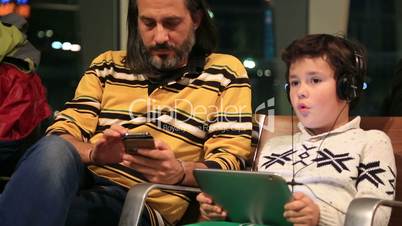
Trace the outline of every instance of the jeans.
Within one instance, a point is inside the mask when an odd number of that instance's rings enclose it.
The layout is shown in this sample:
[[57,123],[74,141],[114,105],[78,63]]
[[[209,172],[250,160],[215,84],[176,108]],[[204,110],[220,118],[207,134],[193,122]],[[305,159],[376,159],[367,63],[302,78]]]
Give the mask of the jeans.
[[[41,139],[26,152],[18,164],[17,168],[0,197],[0,221],[2,226],[60,226],[64,225],[73,226],[106,225],[110,226],[117,225],[127,191],[126,189],[107,180],[88,173],[85,165],[81,162],[79,154],[70,143],[55,135],[51,135]],[[142,225],[149,225],[148,215],[143,213]]]

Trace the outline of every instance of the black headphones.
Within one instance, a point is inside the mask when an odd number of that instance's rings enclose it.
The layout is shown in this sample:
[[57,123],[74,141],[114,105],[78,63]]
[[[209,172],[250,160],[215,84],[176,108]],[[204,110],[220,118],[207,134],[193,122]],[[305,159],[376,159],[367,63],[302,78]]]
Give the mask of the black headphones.
[[[353,44],[346,40],[345,41],[347,46],[353,51],[355,60],[354,58],[355,63],[352,69],[348,73],[344,73],[337,77],[337,86],[336,90],[338,98],[342,100],[345,100],[349,102],[353,101],[359,97],[363,89],[363,83],[364,83],[363,79],[365,75],[366,67],[364,58],[363,54],[362,54],[353,47]],[[285,85],[286,95],[290,103],[290,86],[288,82]]]
[[342,100],[347,100],[345,101],[351,102],[359,97],[363,89],[363,79],[365,71],[365,65],[363,55],[361,54],[356,50],[354,50],[355,65],[354,66],[353,72],[345,73],[338,77],[337,80],[337,93],[338,97]]

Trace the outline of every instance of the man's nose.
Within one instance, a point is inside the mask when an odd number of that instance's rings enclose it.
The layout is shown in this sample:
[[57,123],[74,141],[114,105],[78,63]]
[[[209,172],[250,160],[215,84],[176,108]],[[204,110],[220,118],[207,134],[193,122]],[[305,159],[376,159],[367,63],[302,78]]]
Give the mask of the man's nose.
[[155,40],[154,40],[156,44],[162,44],[168,41],[169,39],[169,35],[167,30],[161,25],[157,25],[156,29],[155,30]]

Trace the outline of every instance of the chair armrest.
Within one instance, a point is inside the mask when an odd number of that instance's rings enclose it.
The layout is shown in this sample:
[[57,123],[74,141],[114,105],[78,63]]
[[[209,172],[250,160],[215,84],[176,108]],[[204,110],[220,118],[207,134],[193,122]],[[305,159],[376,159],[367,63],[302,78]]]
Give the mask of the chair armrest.
[[380,199],[372,198],[355,198],[350,204],[347,210],[345,221],[345,226],[357,226],[355,225],[364,226],[371,226],[373,222],[375,212],[379,206],[398,207],[402,207],[402,201],[397,201]]
[[122,211],[119,223],[119,226],[138,226],[140,219],[144,206],[146,197],[147,197],[149,192],[154,189],[169,190],[177,191],[192,192],[197,193],[201,191],[199,188],[192,187],[169,185],[159,184],[145,183],[141,183],[143,184],[138,184],[134,186],[128,191]]

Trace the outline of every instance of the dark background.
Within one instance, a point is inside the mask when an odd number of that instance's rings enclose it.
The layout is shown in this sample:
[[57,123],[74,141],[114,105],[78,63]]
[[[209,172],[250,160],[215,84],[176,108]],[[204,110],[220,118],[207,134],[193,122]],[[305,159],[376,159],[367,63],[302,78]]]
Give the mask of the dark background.
[[[84,70],[89,64],[91,59],[101,52],[112,49],[116,50],[123,46],[120,40],[120,4],[127,4],[122,0],[31,0],[29,3],[32,9],[29,24],[28,36],[31,41],[42,53],[41,63],[38,70],[48,90],[48,98],[53,110],[60,110],[65,102],[72,98],[76,86]],[[275,102],[274,107],[270,105],[276,114],[290,114],[290,108],[284,95],[284,66],[277,56],[280,50],[292,40],[306,34],[308,30],[307,16],[309,0],[278,0],[274,1],[262,0],[210,0],[211,9],[219,29],[220,37],[219,51],[236,55],[242,62],[246,59],[251,59],[256,63],[256,67],[248,70],[253,88],[253,105],[255,109],[270,100]],[[358,40],[366,46],[369,54],[368,75],[366,79],[368,86],[354,114],[369,115],[385,115],[385,101],[390,93],[392,85],[392,79],[397,61],[402,57],[401,42],[401,31],[397,28],[402,26],[400,21],[402,17],[401,6],[401,0],[350,0],[350,7],[347,37]],[[53,49],[50,44],[55,40],[80,44],[83,48],[78,52],[65,51]],[[52,37],[38,37],[38,31],[53,30]]]

